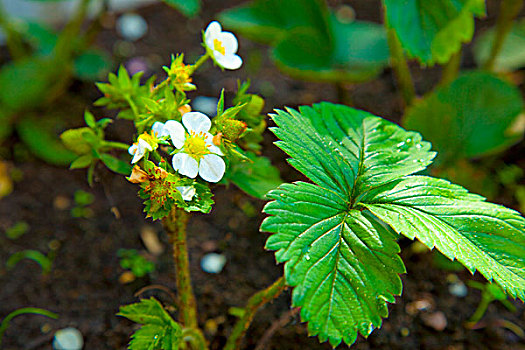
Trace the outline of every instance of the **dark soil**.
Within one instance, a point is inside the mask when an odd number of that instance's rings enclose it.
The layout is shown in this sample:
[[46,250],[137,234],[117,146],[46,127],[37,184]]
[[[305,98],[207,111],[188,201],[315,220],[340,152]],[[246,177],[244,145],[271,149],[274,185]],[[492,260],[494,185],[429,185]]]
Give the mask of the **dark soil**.
[[[31,226],[27,234],[13,241],[0,234],[0,266],[14,253],[28,248],[48,253],[50,241],[59,241],[59,246],[51,273],[42,277],[40,266],[29,260],[22,261],[11,270],[0,269],[0,318],[18,308],[31,306],[44,308],[60,315],[58,321],[32,315],[19,316],[12,321],[4,337],[4,349],[50,349],[54,331],[69,326],[77,327],[85,337],[85,349],[124,349],[135,326],[132,322],[116,316],[119,306],[136,301],[135,293],[146,286],[162,286],[175,290],[174,269],[168,244],[160,225],[144,219],[141,202],[136,194],[137,187],[101,167],[96,172],[98,181],[92,189],[87,186],[84,171],[73,171],[51,166],[27,156],[14,135],[3,151],[17,149],[10,156],[12,166],[23,173],[23,179],[16,184],[14,192],[0,201],[0,227],[2,231],[23,220]],[[226,188],[217,186],[214,190],[216,203],[211,215],[196,215],[190,220],[188,232],[193,283],[198,302],[200,322],[213,349],[221,349],[236,319],[227,312],[232,307],[241,307],[254,292],[269,285],[282,274],[282,266],[276,264],[272,253],[263,249],[266,235],[259,232],[264,202],[249,197],[233,186]],[[366,340],[360,337],[353,348],[360,349],[525,349],[525,342],[503,325],[505,320],[525,329],[525,308],[522,302],[512,301],[518,310],[512,314],[500,303],[492,303],[477,330],[464,328],[464,323],[473,313],[481,299],[479,291],[470,288],[465,298],[454,297],[449,291],[449,282],[453,273],[434,267],[431,253],[415,253],[409,241],[402,240],[403,257],[408,273],[402,276],[404,284],[403,296],[390,306],[390,317]],[[201,95],[216,96],[224,86],[231,97],[238,79],[252,78],[252,91],[262,94],[267,100],[266,110],[312,103],[323,100],[337,101],[337,91],[332,85],[298,82],[280,74],[267,58],[267,48],[241,39],[240,52],[246,63],[243,69],[233,72],[223,72],[210,66],[200,71],[195,80]],[[154,73],[160,74],[160,65],[167,64],[171,53],[185,51],[189,61],[201,53],[199,42],[201,29],[221,10],[239,1],[207,1],[201,18],[189,20],[159,4],[139,10],[151,26],[148,35],[135,44],[133,57],[142,57],[150,63]],[[308,337],[306,326],[300,322],[296,313],[290,318],[290,292],[288,291],[257,314],[244,342],[244,349],[254,349],[265,332],[281,318],[283,324],[265,345],[267,349],[330,349],[328,344],[319,344],[317,338]],[[400,120],[402,108],[390,70],[386,71],[378,80],[350,88],[355,106],[394,121]],[[147,227],[154,228],[166,250],[155,259],[156,272],[127,284],[120,283],[119,278],[124,271],[119,265],[118,248],[145,250],[139,234]],[[98,93],[92,84],[75,82],[70,93],[75,95],[76,107],[67,104],[75,126],[81,125],[82,110],[97,98]],[[284,154],[271,144],[275,138],[268,132],[265,141],[265,154],[279,167],[286,182],[300,179],[301,175],[287,165]],[[72,218],[73,194],[80,189],[93,193],[97,199],[89,207],[94,214],[91,218]],[[220,252],[228,258],[225,268],[220,274],[207,274],[200,269],[200,260],[207,252]],[[358,18],[380,21],[379,0],[348,1],[356,10]],[[424,76],[414,67],[419,93],[427,91],[439,77],[439,69],[428,70]],[[100,34],[98,44],[111,52],[119,40],[108,19],[108,27]],[[128,143],[132,133],[127,124],[118,122],[110,128],[110,138]],[[141,296],[154,296],[166,303],[172,303],[170,295],[158,287],[144,292]],[[448,321],[444,330],[436,330],[428,320],[438,314]],[[504,157],[522,161],[523,143]],[[462,281],[483,279],[463,271],[454,274]],[[116,59],[125,62],[130,58],[117,54]],[[99,117],[110,112],[94,109]],[[121,218],[114,217],[116,207]]]

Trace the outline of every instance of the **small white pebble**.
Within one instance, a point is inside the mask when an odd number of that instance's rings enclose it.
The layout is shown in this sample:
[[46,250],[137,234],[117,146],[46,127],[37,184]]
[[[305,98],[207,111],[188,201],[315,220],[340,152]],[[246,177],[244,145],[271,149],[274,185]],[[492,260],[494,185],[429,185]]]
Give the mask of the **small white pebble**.
[[202,270],[208,273],[219,273],[223,270],[224,266],[226,263],[226,258],[224,255],[215,253],[209,253],[204,256],[201,260],[201,266]]
[[468,289],[462,281],[456,281],[458,282],[451,283],[448,288],[450,293],[451,294],[457,297],[462,298],[466,297],[468,293]]
[[193,99],[192,105],[192,109],[195,111],[201,112],[211,117],[215,116],[217,113],[217,109],[218,99],[214,97],[201,96],[197,96],[197,97]]
[[56,350],[82,350],[84,343],[83,338],[81,332],[75,328],[70,327],[66,328],[56,331],[53,343],[53,348]]
[[144,18],[137,14],[128,13],[124,14],[118,18],[116,27],[118,32],[125,40],[132,41],[136,41],[143,37],[147,33],[148,29],[148,25]]

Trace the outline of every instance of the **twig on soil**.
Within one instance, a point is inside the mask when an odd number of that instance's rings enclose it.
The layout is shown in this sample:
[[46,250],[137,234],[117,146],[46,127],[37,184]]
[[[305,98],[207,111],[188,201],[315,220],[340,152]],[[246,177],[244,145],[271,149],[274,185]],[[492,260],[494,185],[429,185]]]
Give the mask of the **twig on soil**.
[[289,323],[290,319],[300,312],[300,308],[294,308],[284,313],[278,320],[274,322],[271,326],[263,335],[258,342],[256,346],[255,350],[262,350],[266,349],[270,340],[274,334],[277,330],[284,327]]
[[270,301],[278,297],[286,287],[284,276],[280,278],[267,288],[256,293],[250,298],[244,310],[244,313],[235,325],[228,339],[224,350],[231,350],[240,349],[241,342],[247,330],[248,329],[255,314],[259,309],[261,307]]
[[159,290],[163,291],[169,295],[176,305],[180,304],[179,303],[177,298],[175,294],[167,287],[162,285],[156,284],[152,285],[146,286],[140,289],[136,292],[135,291],[134,297],[138,297],[145,292],[151,290]]

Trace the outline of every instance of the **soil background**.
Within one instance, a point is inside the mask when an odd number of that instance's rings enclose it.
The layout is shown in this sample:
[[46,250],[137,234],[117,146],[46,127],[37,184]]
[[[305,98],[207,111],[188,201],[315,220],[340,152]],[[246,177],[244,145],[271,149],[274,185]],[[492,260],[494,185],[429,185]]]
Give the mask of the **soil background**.
[[[137,301],[136,292],[147,286],[162,286],[175,290],[174,269],[169,245],[160,225],[145,219],[136,187],[102,167],[96,169],[97,182],[92,189],[87,184],[85,172],[51,166],[31,157],[14,134],[2,150],[12,166],[24,175],[16,184],[14,192],[0,201],[0,232],[23,220],[30,225],[28,233],[13,241],[0,234],[0,319],[17,308],[32,306],[44,308],[60,315],[57,321],[34,315],[19,316],[12,321],[4,336],[4,349],[50,349],[54,331],[66,327],[77,327],[85,337],[85,350],[124,349],[136,324],[115,315],[120,305]],[[216,186],[214,190],[216,203],[211,215],[194,215],[189,223],[188,232],[193,286],[197,296],[200,322],[206,329],[206,335],[212,350],[222,348],[236,318],[228,313],[230,307],[241,307],[254,292],[269,285],[282,274],[283,265],[276,265],[273,254],[263,249],[266,235],[257,230],[264,216],[260,212],[265,202],[247,196],[235,187]],[[525,349],[525,341],[502,325],[505,320],[525,329],[525,308],[522,302],[512,301],[518,310],[512,314],[500,303],[492,303],[477,330],[466,329],[463,324],[473,313],[481,299],[481,293],[469,287],[467,297],[459,298],[449,292],[451,274],[465,282],[472,279],[484,281],[477,273],[474,277],[465,270],[453,273],[434,267],[432,253],[416,252],[408,240],[400,240],[408,274],[402,276],[404,286],[403,295],[389,307],[390,313],[380,329],[374,331],[368,339],[359,338],[353,349]],[[149,24],[148,35],[131,45],[122,42],[111,24],[115,18],[109,17],[98,38],[97,45],[115,54],[115,60],[129,65],[137,57],[149,65],[146,75],[162,74],[160,67],[168,63],[171,54],[184,51],[189,63],[201,54],[200,32],[218,12],[241,2],[204,0],[203,11],[198,18],[188,19],[164,5],[158,4],[136,10]],[[238,72],[222,71],[208,64],[194,78],[199,90],[189,96],[218,96],[222,87],[226,87],[227,97],[231,99],[238,79],[252,79],[252,91],[266,98],[265,112],[271,112],[275,108],[315,103],[324,100],[338,102],[337,89],[331,85],[295,81],[281,74],[268,59],[268,48],[240,38],[240,54],[246,63]],[[320,344],[316,337],[308,337],[306,326],[290,310],[290,290],[257,313],[244,341],[244,349],[254,349],[265,332],[281,318],[282,325],[264,345],[269,349],[331,349],[328,344]],[[348,87],[355,106],[396,122],[401,118],[402,108],[390,69],[386,70],[378,79],[368,83]],[[123,272],[116,253],[120,247],[146,252],[140,233],[148,229],[156,232],[166,250],[155,258],[156,272],[125,285],[118,281]],[[88,106],[99,117],[114,113],[91,107],[92,102],[100,95],[93,84],[76,81],[54,108],[69,116],[72,126],[82,126],[82,110]],[[33,249],[46,253],[52,240],[60,243],[50,276],[42,276],[40,267],[30,260],[22,261],[11,270],[4,269],[4,263],[11,254],[24,249]],[[266,132],[264,152],[281,171],[285,182],[305,179],[285,162],[286,156],[272,144],[275,136]],[[92,218],[72,218],[73,194],[80,189],[93,193],[96,199],[89,207],[93,214]],[[373,0],[344,1],[355,9],[357,18],[379,22],[381,17],[379,1]],[[208,252],[219,252],[227,257],[225,268],[220,274],[206,274],[200,267],[200,259]],[[413,64],[418,93],[422,94],[430,89],[439,78],[439,67],[423,72]],[[128,143],[133,134],[128,124],[123,121],[110,126],[108,138]],[[523,141],[505,153],[502,158],[525,169]],[[489,16],[478,23],[478,31],[494,24],[497,5],[489,1]],[[154,296],[166,303],[172,302],[168,293],[158,288],[142,292],[143,297]],[[463,68],[474,68],[470,49],[466,47]],[[442,320],[443,315],[447,323],[443,330],[437,330],[435,321]],[[514,206],[512,199],[503,197],[498,202]],[[330,1],[335,7],[343,1]],[[118,209],[119,219],[113,214]]]

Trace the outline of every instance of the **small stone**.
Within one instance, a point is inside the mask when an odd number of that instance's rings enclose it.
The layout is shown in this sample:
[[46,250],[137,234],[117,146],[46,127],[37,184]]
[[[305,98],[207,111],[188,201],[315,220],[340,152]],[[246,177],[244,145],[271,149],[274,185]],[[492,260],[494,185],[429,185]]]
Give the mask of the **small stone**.
[[144,226],[141,230],[140,236],[143,242],[149,253],[155,256],[161,255],[164,251],[164,247],[160,241],[157,234],[156,230],[151,226]]
[[119,277],[119,283],[123,284],[127,284],[132,282],[135,281],[136,277],[131,271],[124,271]]
[[136,41],[143,37],[147,33],[148,29],[148,25],[144,18],[137,14],[127,13],[119,17],[117,21],[117,31],[125,40],[130,41]]
[[192,109],[195,111],[201,112],[209,116],[210,117],[214,117],[217,113],[217,109],[218,99],[214,97],[200,96],[198,96],[193,100],[192,105]]
[[435,312],[426,314],[422,314],[421,317],[422,319],[424,324],[436,330],[441,332],[445,329],[447,325],[447,321],[446,317],[444,313],[440,311]]
[[402,337],[406,337],[410,335],[410,330],[408,328],[404,327],[400,329],[400,334]]
[[224,255],[215,253],[209,253],[204,256],[201,260],[201,266],[202,270],[208,273],[215,273],[215,274],[219,273],[223,270],[224,266],[226,263],[226,258]]
[[459,280],[459,281],[450,284],[448,288],[450,293],[451,294],[457,297],[462,298],[466,297],[468,293],[468,289],[467,288],[463,282]]
[[84,343],[83,338],[81,332],[75,328],[70,327],[66,328],[56,331],[54,339],[53,346],[55,350],[82,350]]
[[54,198],[54,202],[53,203],[55,208],[59,210],[65,210],[69,207],[71,203],[70,199],[64,196],[60,195],[59,195]]

